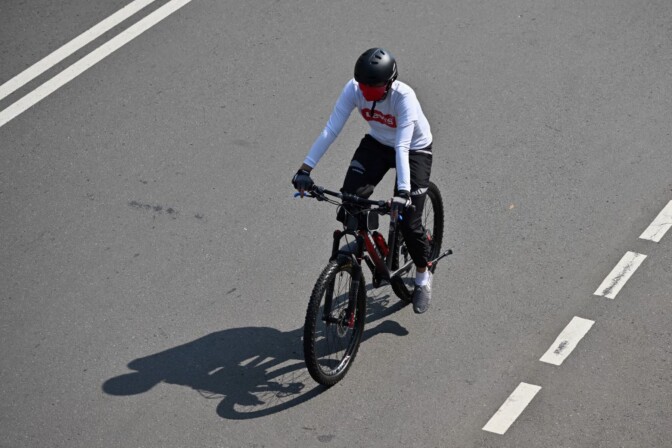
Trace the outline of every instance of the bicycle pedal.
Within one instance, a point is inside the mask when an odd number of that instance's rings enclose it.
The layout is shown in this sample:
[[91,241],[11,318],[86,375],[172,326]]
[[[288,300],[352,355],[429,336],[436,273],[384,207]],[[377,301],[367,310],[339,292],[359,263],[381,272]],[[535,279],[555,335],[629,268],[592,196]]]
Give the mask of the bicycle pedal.
[[453,253],[452,249],[448,249],[433,260],[430,261],[432,268],[435,268],[437,263],[442,259],[449,255],[452,255]]

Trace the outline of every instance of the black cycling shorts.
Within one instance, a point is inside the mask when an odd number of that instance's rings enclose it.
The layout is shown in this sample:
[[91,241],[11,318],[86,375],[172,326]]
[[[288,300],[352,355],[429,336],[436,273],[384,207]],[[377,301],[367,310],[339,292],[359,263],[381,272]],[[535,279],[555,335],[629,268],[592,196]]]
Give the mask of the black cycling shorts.
[[[410,151],[409,156],[411,191],[411,200],[415,208],[414,212],[405,214],[405,219],[401,223],[401,229],[411,256],[417,266],[422,267],[427,266],[428,246],[425,232],[421,221],[427,189],[429,185],[432,161],[432,148],[430,144],[428,147],[418,151]],[[365,197],[369,197],[377,185],[389,170],[396,167],[396,153],[394,148],[382,144],[367,134],[361,141],[351,161],[341,191]],[[395,181],[395,195],[397,190]]]

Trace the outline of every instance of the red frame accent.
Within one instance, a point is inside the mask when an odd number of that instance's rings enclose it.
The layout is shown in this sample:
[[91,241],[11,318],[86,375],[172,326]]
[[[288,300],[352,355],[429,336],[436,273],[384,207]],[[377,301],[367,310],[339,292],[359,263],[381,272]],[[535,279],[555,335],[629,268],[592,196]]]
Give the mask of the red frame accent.
[[384,259],[379,256],[378,251],[368,232],[364,230],[359,230],[359,234],[363,237],[367,251],[370,255],[375,265],[379,268],[385,271],[385,264]]

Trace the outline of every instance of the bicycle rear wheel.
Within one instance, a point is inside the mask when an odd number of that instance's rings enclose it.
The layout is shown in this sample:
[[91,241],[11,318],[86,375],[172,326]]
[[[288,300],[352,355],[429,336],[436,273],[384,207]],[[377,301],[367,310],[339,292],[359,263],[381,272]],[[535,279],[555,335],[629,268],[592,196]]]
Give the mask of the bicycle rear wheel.
[[313,290],[307,310],[304,328],[304,355],[308,370],[315,381],[326,386],[332,386],[344,377],[356,356],[363,333],[366,311],[366,301],[365,282],[362,275],[356,295],[355,319],[353,328],[348,326],[347,312],[352,284],[352,263],[331,261],[322,272]]
[[[422,224],[427,236],[429,244],[428,253],[428,259],[432,260],[438,257],[440,253],[443,236],[444,226],[444,210],[443,201],[439,189],[434,183],[430,182],[422,214]],[[415,280],[416,272],[415,265],[412,264],[407,271],[400,275],[404,284],[393,284],[393,288],[396,295],[404,302],[410,303],[415,285]],[[411,261],[411,256],[398,226],[395,241],[395,257],[398,257],[398,266],[402,266]],[[432,266],[429,270],[433,273],[436,267]]]

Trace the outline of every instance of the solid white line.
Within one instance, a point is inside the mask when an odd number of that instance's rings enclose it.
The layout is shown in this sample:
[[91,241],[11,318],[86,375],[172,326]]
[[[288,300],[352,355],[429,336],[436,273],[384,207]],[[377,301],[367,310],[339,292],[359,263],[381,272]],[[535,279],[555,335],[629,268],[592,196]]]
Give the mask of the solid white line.
[[172,0],[142,19],[61,72],[4,110],[0,112],[0,127],[64,85],[86,70],[94,65],[162,20],[193,0]]
[[136,0],[123,8],[56,50],[33,65],[0,86],[0,100],[12,93],[84,46],[94,40],[120,23],[156,0]]
[[629,278],[631,277],[647,256],[645,255],[632,252],[627,252],[602,283],[595,292],[594,295],[603,296],[613,300],[623,287]]
[[540,359],[540,361],[558,366],[561,364],[576,347],[578,343],[590,329],[595,322],[591,320],[585,319],[578,317],[574,317],[557,338],[545,354]]
[[542,387],[521,382],[519,386],[515,389],[505,402],[482,429],[486,431],[498,434],[503,435],[519,416]]
[[663,209],[649,226],[642,234],[639,238],[656,242],[659,242],[665,234],[672,226],[672,201],[670,201]]

